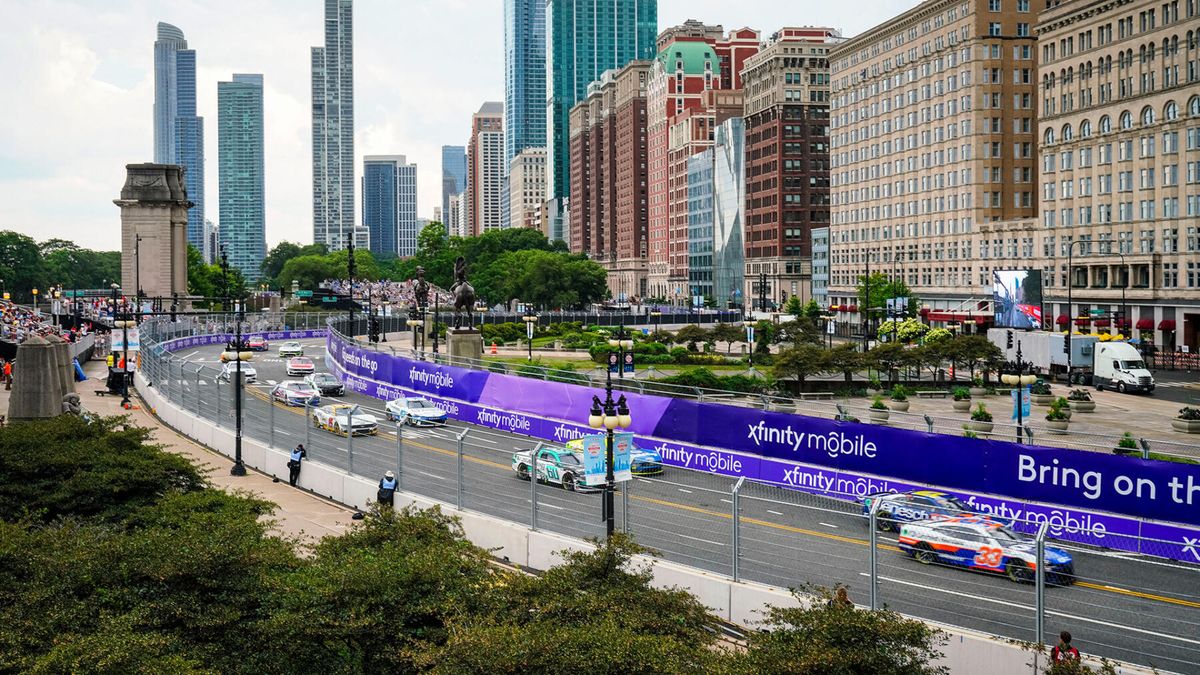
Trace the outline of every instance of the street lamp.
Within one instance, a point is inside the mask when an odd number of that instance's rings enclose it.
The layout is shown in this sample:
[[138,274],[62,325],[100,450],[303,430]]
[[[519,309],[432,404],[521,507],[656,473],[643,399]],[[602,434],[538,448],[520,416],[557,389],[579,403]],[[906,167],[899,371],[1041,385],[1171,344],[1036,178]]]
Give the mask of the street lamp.
[[[1116,253],[1122,261],[1122,285],[1121,320],[1129,323],[1129,319],[1127,314],[1126,297],[1126,290],[1128,286],[1129,274],[1129,270],[1123,253],[1117,251]],[[1118,326],[1118,331],[1120,330],[1120,326]]]
[[1018,339],[1016,356],[1015,373],[1005,373],[1000,376],[1003,383],[1019,387],[1016,393],[1017,431],[1017,442],[1022,444],[1023,412],[1026,392],[1029,385],[1036,381],[1036,376],[1025,372],[1026,368],[1022,358],[1021,344]]
[[410,309],[408,323],[413,328],[413,348],[414,352],[418,352],[418,332],[423,326],[425,322],[421,319],[416,305],[413,305]]
[[141,299],[143,292],[140,283],[140,243],[142,238],[139,233],[135,238],[135,306],[137,320],[140,320],[141,310]]
[[532,343],[534,332],[535,323],[538,321],[538,317],[533,315],[526,315],[522,317],[527,326],[526,334],[527,332],[528,360],[532,363]]
[[1067,281],[1068,301],[1067,314],[1069,318],[1067,333],[1064,339],[1064,350],[1066,353],[1066,371],[1068,384],[1073,382],[1071,373],[1072,365],[1071,361],[1072,357],[1072,341],[1073,329],[1072,325],[1075,319],[1073,307],[1073,289],[1074,283],[1073,260],[1073,252],[1075,245],[1080,244],[1082,249],[1083,240],[1072,240],[1068,246],[1068,277]]
[[748,365],[751,370],[753,369],[753,359],[754,347],[753,332],[756,322],[749,320],[743,322],[743,327],[745,328],[745,332],[748,345]]
[[[127,310],[122,320],[114,320],[113,326],[122,329],[123,337],[123,353],[121,363],[122,399],[120,403],[122,409],[129,409],[130,403],[128,388],[129,371],[128,352],[128,326],[130,322]],[[114,319],[118,316],[116,313],[119,285],[113,282],[111,289],[114,306]],[[37,290],[34,289],[35,298]]]
[[656,309],[650,312],[650,316],[654,318],[655,324],[655,330],[656,338],[657,340],[657,335],[660,331],[661,318],[662,312]]
[[385,326],[386,325],[381,322],[390,316],[389,305],[390,307],[390,301],[386,296],[381,302],[382,307],[381,310],[382,316],[380,320],[380,333],[382,342],[387,342],[387,334]]
[[[251,354],[244,349],[241,330],[245,303],[239,302],[235,306],[235,338],[232,351],[232,357],[235,361],[235,386],[234,390],[235,404],[235,460],[231,470],[231,476],[243,476],[247,473],[242,458],[243,402],[243,391],[242,362],[251,358]],[[228,276],[228,260],[226,250],[222,246],[221,253],[221,263],[224,286],[226,291],[225,306],[230,303]]]
[[[620,326],[612,338],[608,339],[609,346],[618,349],[618,361],[617,366],[619,378],[623,380],[625,350],[632,352],[633,342],[629,337],[625,330],[624,326]],[[610,368],[608,380],[611,382],[611,370]]]
[[827,337],[828,349],[832,349],[832,338],[833,332],[830,328],[830,324],[836,319],[832,314],[821,315],[821,319],[825,322],[825,330]]
[[34,315],[36,316],[38,312],[38,297],[39,291],[36,287],[32,289]]
[[605,457],[606,475],[602,505],[602,519],[606,525],[606,538],[611,539],[615,529],[614,500],[614,429],[619,428],[628,428],[632,422],[625,396],[621,395],[614,403],[612,395],[611,370],[606,381],[605,393],[606,397],[602,403],[598,396],[593,395],[593,403],[588,420],[589,426],[594,429],[606,429],[606,453]]
[[353,287],[356,268],[354,239],[352,233],[347,247],[348,255],[348,297],[349,301],[348,310],[349,328],[351,337],[355,336],[354,315],[354,291]]

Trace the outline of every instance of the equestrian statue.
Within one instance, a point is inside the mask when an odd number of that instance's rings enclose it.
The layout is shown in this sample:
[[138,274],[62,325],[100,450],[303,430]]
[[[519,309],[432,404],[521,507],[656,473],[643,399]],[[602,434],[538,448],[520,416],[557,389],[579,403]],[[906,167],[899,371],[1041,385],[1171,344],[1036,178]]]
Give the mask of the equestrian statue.
[[454,298],[454,329],[462,328],[462,321],[465,316],[467,329],[471,329],[473,325],[472,313],[476,300],[474,289],[467,280],[467,264],[464,256],[460,256],[454,261],[455,281],[449,290]]

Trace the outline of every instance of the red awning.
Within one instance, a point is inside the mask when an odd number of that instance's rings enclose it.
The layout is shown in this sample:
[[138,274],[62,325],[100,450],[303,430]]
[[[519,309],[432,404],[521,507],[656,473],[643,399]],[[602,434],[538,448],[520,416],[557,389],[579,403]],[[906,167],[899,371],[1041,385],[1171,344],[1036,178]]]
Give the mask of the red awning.
[[1099,318],[1094,321],[1094,325],[1097,327],[1108,327],[1110,324],[1110,320],[1107,318]]
[[1146,318],[1142,318],[1137,321],[1136,328],[1139,330],[1146,330],[1153,329],[1154,324],[1152,319]]
[[923,317],[930,316],[931,312],[930,308],[926,307],[922,307],[919,311],[919,315]]
[[1091,319],[1088,317],[1076,317],[1074,321],[1075,325],[1080,326],[1085,326],[1091,324]]
[[928,321],[951,322],[971,322],[977,319],[969,314],[946,311],[932,310],[927,315]]
[[851,313],[857,313],[858,311],[858,306],[853,304],[849,306],[848,311]]
[[1056,320],[1056,324],[1061,325],[1065,325],[1069,323],[1069,317],[1065,315],[1059,315]]
[[977,326],[978,325],[983,325],[987,322],[987,318],[982,316],[981,316],[973,318]]
[[1117,328],[1126,328],[1130,326],[1130,321],[1126,318],[1121,318],[1116,321]]
[[1159,330],[1168,331],[1175,331],[1176,327],[1176,323],[1175,320],[1165,319],[1160,321],[1158,328]]

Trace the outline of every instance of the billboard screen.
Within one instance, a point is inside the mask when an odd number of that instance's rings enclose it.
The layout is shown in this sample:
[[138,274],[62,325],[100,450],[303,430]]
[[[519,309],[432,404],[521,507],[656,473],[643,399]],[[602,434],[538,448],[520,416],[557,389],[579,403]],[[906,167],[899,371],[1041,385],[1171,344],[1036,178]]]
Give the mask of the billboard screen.
[[993,275],[993,298],[995,326],[1003,328],[1034,329],[1041,329],[1043,325],[1042,308],[1042,274],[1040,270],[994,270]]

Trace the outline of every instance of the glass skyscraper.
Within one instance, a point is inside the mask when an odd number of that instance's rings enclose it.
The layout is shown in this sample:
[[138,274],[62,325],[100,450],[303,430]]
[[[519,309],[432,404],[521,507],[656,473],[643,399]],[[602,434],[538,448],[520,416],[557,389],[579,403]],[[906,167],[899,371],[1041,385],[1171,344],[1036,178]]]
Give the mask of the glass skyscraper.
[[712,279],[713,295],[718,307],[725,308],[741,304],[744,272],[744,206],[746,197],[745,148],[745,128],[742,118],[734,117],[717,126],[714,132],[713,159]]
[[622,67],[634,59],[654,59],[657,30],[657,0],[546,0],[546,113],[548,161],[548,199],[556,203],[551,206],[551,239],[563,239],[561,200],[569,196],[569,110],[585,97],[588,85],[606,70]]
[[505,0],[505,150],[504,161],[506,168],[519,152],[530,147],[543,147],[546,141],[546,31],[545,18],[546,0]]
[[345,249],[353,235],[357,246],[366,246],[366,230],[356,229],[354,186],[355,181],[354,130],[352,0],[325,0],[324,47],[312,47],[311,59],[312,75],[313,221],[314,243],[324,243],[332,250]]
[[408,257],[415,254],[418,229],[417,206],[417,165],[408,163],[404,155],[364,156],[362,184],[363,204],[363,226],[369,233],[371,253],[377,257],[388,258],[399,256]]
[[196,115],[196,53],[188,47],[183,33],[178,27],[159,21],[154,47],[155,82],[154,117],[154,162],[181,165],[185,170],[184,179],[188,197],[195,204],[188,210],[187,242],[204,251],[204,157],[203,118]]
[[466,146],[450,146],[442,146],[442,218],[449,227],[451,208],[450,202],[452,197],[464,193],[466,186],[467,167]]
[[259,74],[234,74],[230,82],[218,82],[218,145],[220,241],[228,256],[230,265],[240,271],[247,282],[258,282],[261,278],[261,266],[266,254],[265,233],[263,76]]

